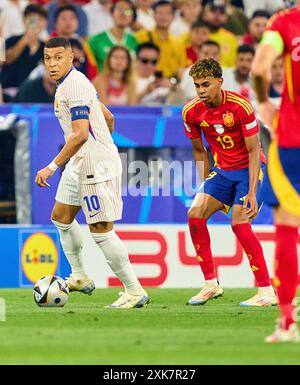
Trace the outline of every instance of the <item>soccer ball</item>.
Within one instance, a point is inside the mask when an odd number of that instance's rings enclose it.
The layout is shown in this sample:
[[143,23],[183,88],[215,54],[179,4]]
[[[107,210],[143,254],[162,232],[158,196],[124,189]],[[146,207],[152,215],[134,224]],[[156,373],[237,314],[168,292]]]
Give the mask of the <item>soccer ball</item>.
[[68,299],[69,291],[68,287],[65,281],[61,278],[57,276],[45,276],[37,281],[34,287],[34,299],[37,305],[41,307],[63,307],[66,303]]

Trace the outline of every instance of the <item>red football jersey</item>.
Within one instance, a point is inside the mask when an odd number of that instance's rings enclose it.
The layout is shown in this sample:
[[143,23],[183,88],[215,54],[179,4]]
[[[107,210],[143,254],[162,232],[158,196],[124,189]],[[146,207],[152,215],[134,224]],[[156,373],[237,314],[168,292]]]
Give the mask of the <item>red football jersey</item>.
[[283,55],[285,67],[285,83],[280,110],[277,130],[279,145],[282,147],[286,147],[291,148],[300,147],[300,8],[296,8],[280,12],[272,18],[271,18],[266,29],[279,32],[284,42],[284,51]]
[[[238,170],[249,166],[249,155],[244,138],[257,134],[259,131],[259,126],[252,106],[248,99],[236,93],[227,91],[222,91],[223,95],[223,101],[221,105],[215,108],[209,108],[197,97],[191,100],[183,109],[183,118],[186,136],[192,139],[201,138],[202,131],[208,143],[215,162],[215,166],[224,170]],[[267,161],[262,151],[261,158],[263,162]]]

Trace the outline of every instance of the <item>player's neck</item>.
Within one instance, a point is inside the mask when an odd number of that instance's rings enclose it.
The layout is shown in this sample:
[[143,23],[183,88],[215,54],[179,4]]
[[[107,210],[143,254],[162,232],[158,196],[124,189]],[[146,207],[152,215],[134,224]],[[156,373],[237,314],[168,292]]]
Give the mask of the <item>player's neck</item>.
[[222,90],[217,94],[216,98],[210,103],[206,105],[211,108],[216,108],[220,106],[222,104],[223,100],[223,92]]
[[75,67],[72,64],[72,66],[68,68],[64,75],[59,79],[57,81],[57,85],[61,84],[64,80]]

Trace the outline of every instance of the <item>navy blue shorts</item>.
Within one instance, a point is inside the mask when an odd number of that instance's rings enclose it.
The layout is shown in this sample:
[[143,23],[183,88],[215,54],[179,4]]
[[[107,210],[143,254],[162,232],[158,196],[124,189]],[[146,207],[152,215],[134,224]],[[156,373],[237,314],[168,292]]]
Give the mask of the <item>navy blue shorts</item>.
[[[199,193],[200,192],[211,195],[213,197],[226,205],[231,207],[236,204],[243,205],[244,197],[248,194],[249,190],[249,169],[247,168],[239,170],[227,171],[213,168],[211,172],[199,189]],[[262,203],[261,194],[261,189],[263,176],[265,173],[265,167],[264,163],[261,167],[261,174],[259,180],[257,192],[257,198],[258,204],[260,207]]]
[[[278,148],[280,161],[285,174],[296,191],[300,194],[300,173],[299,169],[300,159],[300,148],[292,148],[294,149],[288,148]],[[279,202],[273,190],[268,174],[266,173],[263,181],[262,192],[262,197],[265,203],[270,206],[278,206]]]

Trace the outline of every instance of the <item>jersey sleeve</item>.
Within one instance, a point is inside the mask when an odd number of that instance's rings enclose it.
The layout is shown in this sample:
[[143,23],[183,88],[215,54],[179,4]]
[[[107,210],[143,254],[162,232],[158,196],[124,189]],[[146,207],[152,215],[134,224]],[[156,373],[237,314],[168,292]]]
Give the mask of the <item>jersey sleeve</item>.
[[193,139],[201,138],[201,128],[197,126],[194,117],[193,109],[188,109],[188,106],[187,106],[183,108],[182,115],[183,120],[185,129],[185,133],[188,138]]
[[82,119],[89,119],[89,114],[90,108],[92,104],[95,91],[92,85],[87,81],[83,81],[75,79],[71,80],[67,88],[65,97],[66,97],[71,116],[72,121]]
[[286,29],[286,24],[284,16],[281,11],[279,13],[273,16],[269,21],[267,25],[265,33],[266,33],[266,37],[267,35],[272,33],[277,34],[275,33],[279,34],[283,41],[285,41],[287,28]]
[[244,137],[248,137],[259,133],[259,125],[252,107],[249,102],[249,106],[251,106],[251,109],[242,107],[239,108],[238,115],[242,131]]

